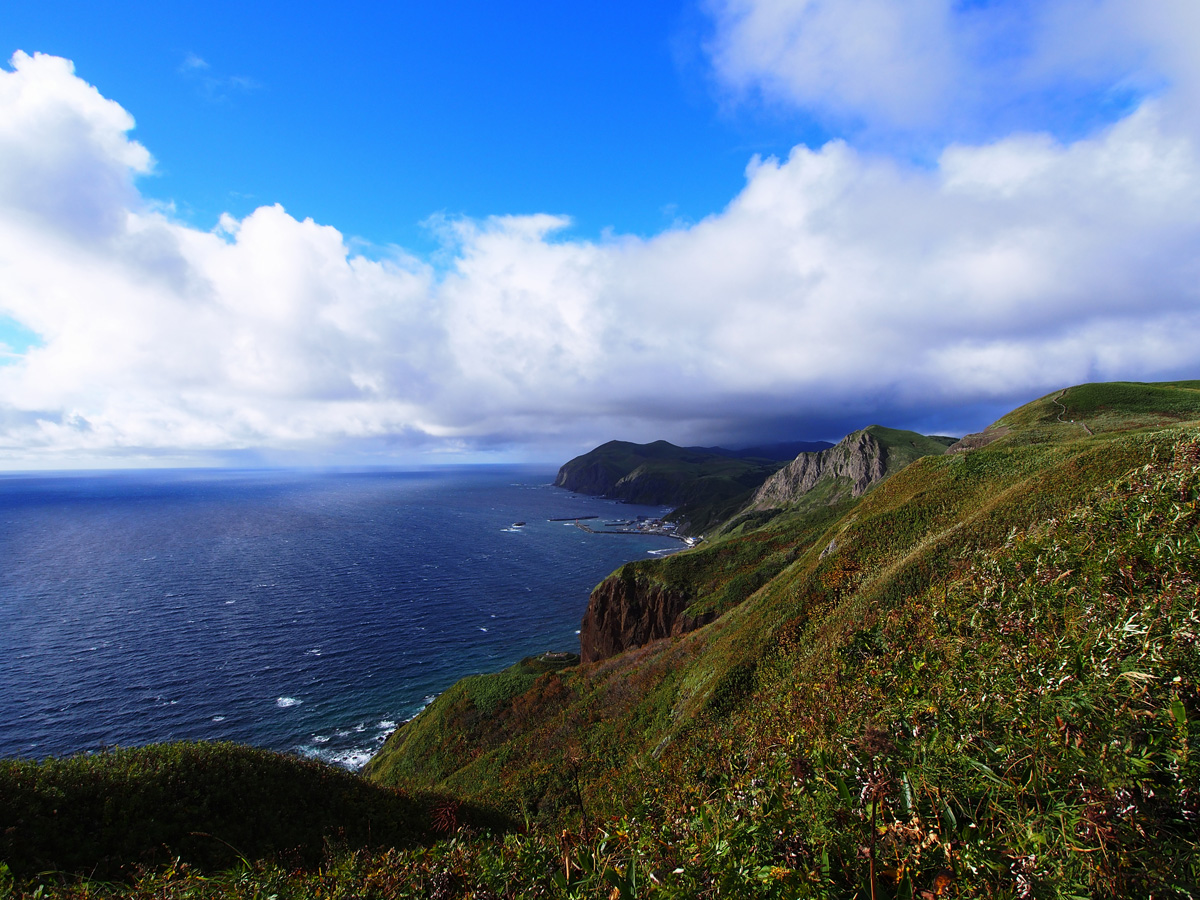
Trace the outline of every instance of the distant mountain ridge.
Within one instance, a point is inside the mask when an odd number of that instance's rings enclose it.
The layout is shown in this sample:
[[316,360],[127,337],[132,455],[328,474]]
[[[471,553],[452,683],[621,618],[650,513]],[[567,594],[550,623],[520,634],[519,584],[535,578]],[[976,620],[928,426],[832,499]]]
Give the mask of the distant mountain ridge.
[[793,441],[766,445],[760,445],[737,449],[729,449],[717,446],[709,447],[690,447],[685,449],[701,452],[706,452],[731,458],[741,458],[745,459],[756,458],[787,461],[804,452],[816,452],[834,446],[830,441]]
[[799,451],[825,449],[831,446],[828,442],[799,442],[734,450],[717,447],[679,447],[666,441],[639,444],[613,440],[573,459],[560,468],[554,484],[565,489],[594,496],[601,496],[632,503],[675,507],[673,517],[685,533],[699,534],[737,512],[761,484]]

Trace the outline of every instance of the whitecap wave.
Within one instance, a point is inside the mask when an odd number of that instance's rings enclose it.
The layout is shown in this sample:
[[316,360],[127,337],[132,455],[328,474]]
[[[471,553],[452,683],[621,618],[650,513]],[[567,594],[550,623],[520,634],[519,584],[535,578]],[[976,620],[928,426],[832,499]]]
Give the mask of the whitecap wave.
[[[298,746],[296,750],[304,756],[353,771],[361,769],[374,755],[398,726],[394,719],[381,719],[371,726],[366,723],[335,730],[332,734],[315,734],[310,737],[308,743]],[[426,699],[426,703],[432,700],[431,696]]]
[[278,708],[289,708],[301,705],[303,701],[299,699],[285,696],[277,698],[275,702]]
[[367,764],[374,754],[373,750],[362,748],[353,748],[348,750],[325,754],[324,761],[337,765],[352,771],[357,771]]
[[344,750],[321,749],[308,745],[303,745],[297,748],[301,755],[311,759],[315,759],[328,764],[336,765],[351,771],[356,771],[362,768],[370,759],[373,754],[371,750],[363,748],[352,748]]

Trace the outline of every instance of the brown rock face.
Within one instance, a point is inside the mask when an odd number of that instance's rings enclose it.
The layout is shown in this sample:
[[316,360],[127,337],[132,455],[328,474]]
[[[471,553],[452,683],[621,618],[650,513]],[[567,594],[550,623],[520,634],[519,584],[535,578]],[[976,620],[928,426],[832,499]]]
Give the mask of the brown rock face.
[[593,590],[582,622],[580,637],[582,663],[588,663],[604,659],[654,640],[691,631],[712,620],[712,613],[689,617],[685,611],[694,599],[682,593],[651,582],[639,574],[635,566],[626,565],[611,575]]
[[793,502],[812,489],[825,477],[848,478],[852,484],[851,496],[858,497],[885,476],[886,464],[886,449],[868,430],[862,430],[849,435],[833,447],[816,453],[801,453],[789,464],[766,481],[755,494],[749,507],[755,509],[768,509],[781,507]]

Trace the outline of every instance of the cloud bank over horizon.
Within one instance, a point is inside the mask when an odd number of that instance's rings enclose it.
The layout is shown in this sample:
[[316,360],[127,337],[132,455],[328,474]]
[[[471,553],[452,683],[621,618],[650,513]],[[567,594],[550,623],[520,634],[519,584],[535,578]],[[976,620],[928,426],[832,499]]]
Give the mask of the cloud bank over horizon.
[[[69,60],[18,52],[0,76],[0,321],[37,337],[30,347],[0,349],[0,467],[203,458],[350,460],[558,457],[612,438],[702,443],[837,437],[868,422],[946,432],[981,428],[997,412],[1068,384],[1097,380],[1159,380],[1200,375],[1200,66],[1186,49],[1200,37],[1200,13],[1181,1],[1154,6],[1066,0],[1035,7],[1020,21],[987,5],[961,10],[947,0],[894,4],[731,0],[711,4],[713,73],[730,96],[748,93],[847,125],[844,138],[747,163],[743,189],[721,211],[648,237],[571,238],[567,216],[547,214],[433,221],[443,249],[428,260],[393,247],[368,256],[337,229],[268,204],[207,231],[184,223],[140,193],[138,180],[153,177],[152,151],[131,138],[131,115],[76,74]],[[1050,119],[1048,109],[1106,92],[1116,99],[1083,128],[1078,115]],[[928,162],[879,150],[888,133],[904,146],[938,145]]]

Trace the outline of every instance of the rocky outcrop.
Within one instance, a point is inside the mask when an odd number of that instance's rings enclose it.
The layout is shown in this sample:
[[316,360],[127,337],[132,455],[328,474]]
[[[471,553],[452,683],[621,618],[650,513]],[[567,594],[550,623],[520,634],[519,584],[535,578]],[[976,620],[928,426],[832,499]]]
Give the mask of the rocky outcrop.
[[887,473],[887,448],[867,429],[852,433],[832,448],[814,453],[801,453],[792,462],[768,479],[753,495],[749,508],[762,510],[783,507],[793,503],[817,487],[818,483],[828,479],[848,479],[848,486],[829,498],[828,503],[839,499],[848,491],[850,496],[857,497],[884,478]]
[[658,639],[688,632],[711,621],[715,614],[688,615],[687,609],[695,599],[681,591],[650,581],[633,565],[625,565],[607,578],[592,591],[582,623],[580,634],[581,656],[584,663],[598,661]]
[[[943,453],[954,438],[931,437],[874,425],[846,436],[839,444],[820,451],[803,452],[768,478],[756,472],[741,473],[748,483],[729,478],[696,478],[679,497],[686,502],[675,513],[683,523],[689,524],[688,513],[693,507],[709,514],[702,528],[712,521],[726,521],[738,511],[774,510],[800,503],[829,504],[860,495],[920,456]],[[628,564],[610,576],[592,592],[580,631],[582,662],[594,662],[662,638],[685,633],[712,621],[718,613],[711,609],[699,614],[687,612],[698,598],[692,593],[652,578],[653,566]],[[560,472],[560,480],[571,484],[598,483],[614,469],[591,468],[600,456],[612,456],[631,447],[661,455],[679,450],[662,442],[654,445],[627,445],[612,441],[585,457],[575,459]],[[655,495],[672,483],[674,474],[645,462],[613,481],[609,496]],[[726,490],[729,508],[705,509],[700,501],[711,500],[717,490]],[[750,476],[766,478],[756,488]]]
[[967,434],[948,448],[947,453],[959,453],[981,448],[1006,435],[1011,431],[1007,426],[992,425],[982,432]]

